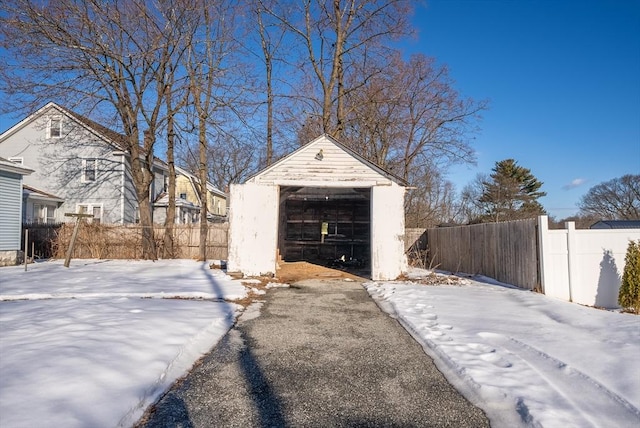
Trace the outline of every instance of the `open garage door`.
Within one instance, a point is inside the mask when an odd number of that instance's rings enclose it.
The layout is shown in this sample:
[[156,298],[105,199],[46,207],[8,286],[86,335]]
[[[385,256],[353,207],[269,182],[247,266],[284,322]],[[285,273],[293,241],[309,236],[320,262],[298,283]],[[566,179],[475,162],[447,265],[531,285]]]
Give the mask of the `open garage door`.
[[306,187],[289,187],[281,186],[280,191],[280,210],[278,240],[280,257],[285,261],[303,261],[326,266],[366,270],[370,269],[371,247],[371,188],[328,188]]

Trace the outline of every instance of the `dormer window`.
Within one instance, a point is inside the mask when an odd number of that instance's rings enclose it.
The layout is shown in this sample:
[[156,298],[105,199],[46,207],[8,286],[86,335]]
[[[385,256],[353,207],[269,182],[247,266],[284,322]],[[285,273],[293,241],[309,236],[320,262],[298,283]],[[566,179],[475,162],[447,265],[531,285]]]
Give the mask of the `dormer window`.
[[62,119],[59,117],[51,117],[48,122],[47,129],[47,138],[60,138],[62,135],[62,129],[61,131],[62,123]]

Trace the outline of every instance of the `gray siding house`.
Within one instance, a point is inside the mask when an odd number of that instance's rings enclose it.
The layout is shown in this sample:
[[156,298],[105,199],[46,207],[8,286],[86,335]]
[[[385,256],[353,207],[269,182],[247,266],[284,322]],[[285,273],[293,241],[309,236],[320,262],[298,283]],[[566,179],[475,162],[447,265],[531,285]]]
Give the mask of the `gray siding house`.
[[20,250],[21,237],[22,197],[22,181],[24,176],[32,173],[33,171],[15,164],[6,159],[0,158],[0,266],[13,265],[17,263]]
[[[35,171],[25,178],[24,183],[32,199],[47,200],[45,205],[39,202],[28,204],[25,218],[46,219],[46,222],[60,222],[69,220],[64,213],[88,213],[94,215],[94,220],[106,223],[136,223],[139,218],[138,206],[131,175],[130,156],[123,148],[124,136],[55,103],[50,103],[0,135],[0,156]],[[165,164],[160,161],[154,167],[155,178],[152,185],[151,194],[152,202],[164,189],[168,172]]]

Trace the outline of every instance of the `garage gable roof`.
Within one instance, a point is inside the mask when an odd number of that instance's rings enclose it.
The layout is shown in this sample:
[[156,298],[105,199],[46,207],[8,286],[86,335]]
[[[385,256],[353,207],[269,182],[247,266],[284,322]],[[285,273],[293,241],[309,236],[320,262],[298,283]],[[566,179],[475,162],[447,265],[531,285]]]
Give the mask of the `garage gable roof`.
[[327,134],[323,134],[266,168],[247,180],[247,182],[282,185],[323,186],[329,187],[338,183],[343,183],[352,187],[376,185],[390,185],[394,183],[401,186],[406,186],[407,182],[369,161]]

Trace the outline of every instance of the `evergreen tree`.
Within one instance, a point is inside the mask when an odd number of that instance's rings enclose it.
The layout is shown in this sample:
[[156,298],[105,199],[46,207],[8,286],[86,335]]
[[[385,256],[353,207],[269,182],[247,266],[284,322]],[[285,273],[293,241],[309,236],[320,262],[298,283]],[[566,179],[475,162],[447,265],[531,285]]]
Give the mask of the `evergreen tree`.
[[518,165],[514,159],[506,159],[496,163],[488,180],[482,181],[482,194],[478,200],[485,213],[483,221],[504,221],[534,217],[545,213],[544,207],[537,201],[540,197],[545,196],[547,192],[539,191],[543,184],[528,169]]
[[622,283],[619,291],[618,302],[623,309],[630,310],[636,314],[640,314],[640,239],[638,242],[630,241],[625,258],[625,265],[622,279]]

